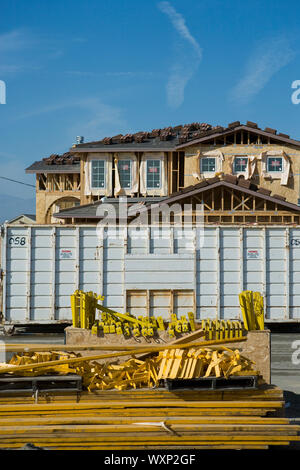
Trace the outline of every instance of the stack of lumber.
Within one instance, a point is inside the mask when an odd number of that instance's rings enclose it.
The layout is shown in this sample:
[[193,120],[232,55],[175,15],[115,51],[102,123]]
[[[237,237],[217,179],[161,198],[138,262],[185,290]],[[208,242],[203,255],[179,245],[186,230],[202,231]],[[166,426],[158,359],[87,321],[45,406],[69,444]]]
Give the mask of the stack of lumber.
[[[84,387],[90,391],[94,389],[106,390],[115,388],[119,390],[142,387],[150,388],[159,385],[160,380],[170,378],[188,379],[211,376],[228,378],[233,375],[259,375],[258,371],[254,370],[252,366],[254,363],[240,354],[239,350],[232,350],[223,346],[215,346],[215,350],[206,346],[214,341],[207,341],[205,342],[192,344],[137,348],[130,351],[132,358],[120,364],[111,363],[110,360],[116,357],[129,354],[125,351],[103,355],[81,357],[79,353],[56,351],[33,352],[29,351],[14,355],[8,364],[0,364],[0,374],[7,374],[33,376],[41,373],[74,374],[82,375]],[[141,352],[148,353],[139,359],[135,356]],[[105,357],[108,361],[100,364],[96,361]]]
[[110,390],[82,393],[79,403],[69,395],[41,397],[38,403],[34,403],[32,397],[0,397],[0,448],[17,449],[28,443],[48,449],[66,450],[71,449],[119,450],[126,449],[196,449],[200,448],[217,449],[265,449],[269,446],[288,445],[292,442],[300,440],[298,436],[299,426],[289,424],[289,420],[282,416],[284,404],[282,391],[275,387],[265,385],[256,390],[207,391],[183,390],[177,393],[162,389],[139,389],[127,391]]
[[[37,374],[55,372],[64,374],[70,372],[82,375],[85,389],[79,399],[68,392],[39,395],[38,399],[27,395],[10,396],[9,392],[0,394],[0,448],[18,449],[29,443],[49,449],[131,450],[136,449],[196,449],[200,448],[217,449],[264,449],[274,445],[288,445],[294,441],[299,441],[299,426],[293,425],[284,416],[283,392],[278,388],[261,383],[258,389],[232,390],[169,390],[159,387],[159,379],[221,376],[226,380],[230,376],[259,373],[252,368],[253,363],[241,355],[238,350],[231,350],[225,347],[226,340],[214,341],[144,347],[123,347],[112,346],[113,353],[100,355],[101,348],[95,345],[100,351],[92,356],[81,357],[67,347],[58,347],[46,352],[43,346],[34,345],[25,347],[9,346],[16,352],[10,364],[3,364],[0,368],[0,374],[35,376]],[[133,356],[121,364],[113,363],[118,357]],[[84,350],[87,346],[81,346],[74,349]],[[108,362],[100,365],[99,358]],[[102,349],[109,349],[106,344]]]

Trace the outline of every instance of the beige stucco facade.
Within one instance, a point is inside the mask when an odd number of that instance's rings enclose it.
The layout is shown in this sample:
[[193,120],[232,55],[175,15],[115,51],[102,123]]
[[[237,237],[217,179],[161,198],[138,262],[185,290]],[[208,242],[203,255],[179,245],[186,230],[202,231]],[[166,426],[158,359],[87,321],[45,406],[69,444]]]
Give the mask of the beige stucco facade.
[[50,222],[60,223],[59,219],[51,220],[52,214],[57,211],[55,207],[59,207],[62,202],[70,200],[72,197],[72,200],[80,202],[80,191],[64,191],[60,192],[56,191],[55,192],[41,191],[36,191],[36,223],[39,224],[52,223]]
[[[161,189],[153,194],[143,194],[142,188],[145,169],[142,165],[143,155],[157,157],[157,152],[148,151],[144,154],[143,152],[135,152],[134,156],[136,164],[136,178],[134,194],[138,196],[153,195],[169,195],[188,186],[196,184],[202,178],[208,178],[220,173],[229,174],[235,174],[233,162],[236,156],[247,156],[250,163],[247,172],[241,174],[255,184],[271,191],[272,195],[279,195],[285,197],[288,202],[297,204],[300,197],[300,146],[278,142],[270,144],[261,144],[257,143],[216,145],[200,144],[181,146],[180,150],[183,160],[179,165],[179,151],[161,153],[163,182]],[[59,210],[79,203],[82,205],[90,203],[105,196],[118,196],[119,194],[116,190],[116,162],[119,155],[113,152],[100,151],[90,158],[106,158],[107,164],[106,186],[104,190],[99,190],[97,194],[92,191],[87,192],[87,180],[90,176],[89,169],[89,154],[85,153],[76,154],[80,159],[80,174],[74,184],[72,190],[68,190],[62,185],[62,191],[50,190],[54,187],[47,183],[42,191],[37,181],[36,196],[36,220],[37,224],[50,223],[63,223],[63,220],[55,219],[51,215]],[[266,169],[268,156],[277,156],[282,157],[284,171],[268,173]],[[215,171],[207,173],[201,173],[201,159],[213,155],[216,159]],[[60,181],[64,180],[62,176],[54,175]]]
[[[298,202],[300,188],[299,184],[300,176],[300,148],[292,146],[276,144],[248,145],[235,144],[231,145],[200,145],[190,146],[185,148],[184,187],[198,183],[200,177],[214,176],[214,173],[209,175],[205,174],[201,174],[200,159],[208,152],[218,151],[223,155],[223,159],[218,170],[229,175],[233,173],[232,160],[235,156],[243,156],[254,157],[255,167],[253,175],[250,179],[253,183],[270,190],[273,194],[277,194],[285,197],[287,201],[294,203]],[[273,155],[276,153],[280,157],[283,151],[290,161],[289,176],[286,184],[281,184],[281,173],[265,176],[264,178],[262,166],[263,162],[262,157],[266,151]]]

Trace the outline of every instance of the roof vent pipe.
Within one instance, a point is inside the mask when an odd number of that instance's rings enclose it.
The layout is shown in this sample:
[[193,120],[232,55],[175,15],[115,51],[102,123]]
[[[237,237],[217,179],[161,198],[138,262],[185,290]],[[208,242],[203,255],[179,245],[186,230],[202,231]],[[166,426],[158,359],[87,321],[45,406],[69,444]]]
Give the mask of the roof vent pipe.
[[82,144],[84,141],[84,137],[82,136],[77,136],[76,139],[76,144]]

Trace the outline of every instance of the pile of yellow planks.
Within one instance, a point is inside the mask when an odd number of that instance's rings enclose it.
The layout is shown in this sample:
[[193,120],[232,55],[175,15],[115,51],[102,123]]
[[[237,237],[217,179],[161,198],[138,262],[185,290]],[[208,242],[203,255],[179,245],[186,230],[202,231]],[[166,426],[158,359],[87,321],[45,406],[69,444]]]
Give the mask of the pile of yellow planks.
[[282,417],[284,403],[282,391],[275,387],[266,385],[257,390],[225,391],[201,391],[189,390],[175,393],[164,389],[139,389],[127,391],[99,391],[92,393],[83,393],[78,403],[68,395],[43,398],[43,402],[36,404],[31,397],[10,398],[2,396],[0,400],[0,448],[17,449],[29,442],[47,449],[65,450],[72,449],[119,450],[126,449],[199,449],[203,448],[216,449],[263,449],[276,445],[287,445],[300,439],[297,435],[300,426],[290,425],[288,419]]
[[[0,449],[18,449],[28,442],[49,449],[65,450],[72,449],[118,450],[149,449],[264,449],[274,445],[286,445],[299,440],[300,426],[290,424],[289,420],[283,417],[284,407],[283,392],[277,387],[261,384],[258,389],[238,390],[181,390],[173,391],[157,387],[160,378],[186,378],[208,376],[254,375],[253,364],[236,350],[225,348],[226,340],[222,340],[222,345],[217,341],[143,347],[131,346],[116,348],[111,354],[98,354],[83,357],[66,347],[56,348],[52,351],[45,351],[43,346],[32,345],[24,347],[10,346],[16,353],[11,362],[0,367],[0,374],[31,375],[53,372],[64,374],[70,372],[82,375],[85,388],[89,390],[82,393],[78,401],[69,392],[40,395],[37,403],[32,396],[10,396],[9,393],[0,395]],[[116,364],[116,359],[128,355],[133,357],[120,364]],[[84,350],[84,345],[77,350]],[[96,361],[105,360],[104,364]]]
[[[0,372],[8,372],[14,375],[26,375],[30,376],[39,374],[54,373],[62,374],[75,373],[82,376],[84,387],[90,391],[94,389],[106,390],[115,388],[119,390],[130,388],[158,386],[161,379],[174,378],[186,379],[215,376],[228,378],[232,375],[256,375],[260,373],[252,368],[253,362],[242,356],[238,350],[232,350],[225,347],[214,349],[206,347],[182,347],[176,346],[170,349],[166,348],[157,352],[153,352],[142,360],[137,358],[131,351],[133,357],[120,364],[106,362],[102,364],[71,352],[28,352],[21,354],[15,354],[8,365],[0,365]],[[125,354],[121,352],[112,354],[112,356]]]
[[158,357],[160,365],[157,380],[169,378],[173,379],[178,378],[183,379],[187,379],[212,376],[219,377],[223,376],[227,378],[232,375],[257,375],[260,373],[252,368],[253,362],[242,356],[238,350],[225,349],[221,350],[212,350],[209,348],[201,348],[197,348],[164,350]]

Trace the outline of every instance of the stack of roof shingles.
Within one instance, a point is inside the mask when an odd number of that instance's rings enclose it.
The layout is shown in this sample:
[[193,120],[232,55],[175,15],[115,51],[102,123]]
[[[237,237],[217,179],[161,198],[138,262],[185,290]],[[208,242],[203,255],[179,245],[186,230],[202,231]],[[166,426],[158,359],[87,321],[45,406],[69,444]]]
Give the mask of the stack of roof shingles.
[[44,162],[49,165],[57,165],[72,164],[79,161],[79,157],[76,155],[69,152],[67,152],[61,155],[56,154],[52,154],[48,157],[43,159]]

